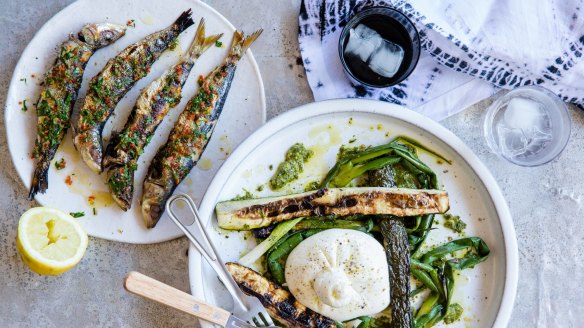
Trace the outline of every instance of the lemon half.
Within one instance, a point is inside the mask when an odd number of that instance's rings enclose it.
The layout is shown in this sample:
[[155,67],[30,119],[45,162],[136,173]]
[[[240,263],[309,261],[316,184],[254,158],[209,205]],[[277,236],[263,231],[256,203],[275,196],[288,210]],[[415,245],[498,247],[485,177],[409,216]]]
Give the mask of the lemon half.
[[82,259],[88,244],[88,238],[86,233],[79,223],[69,214],[56,209],[44,207],[36,207],[28,210],[21,216],[18,227],[16,247],[24,263],[34,272],[45,275],[60,275],[73,267]]

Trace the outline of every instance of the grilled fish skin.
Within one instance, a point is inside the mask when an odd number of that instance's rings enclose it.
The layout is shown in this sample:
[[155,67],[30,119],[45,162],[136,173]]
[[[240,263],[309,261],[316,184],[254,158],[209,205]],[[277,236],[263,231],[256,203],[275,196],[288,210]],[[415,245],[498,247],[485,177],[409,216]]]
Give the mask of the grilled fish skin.
[[72,125],[74,132],[74,145],[79,152],[84,162],[96,173],[101,173],[103,152],[102,145],[102,131],[105,124],[120,100],[134,85],[138,81],[147,75],[152,65],[171,44],[177,39],[180,34],[194,23],[191,17],[191,9],[181,14],[179,18],[170,26],[160,31],[156,32],[137,42],[127,47],[115,57],[109,60],[101,72],[91,79],[86,97]]
[[242,265],[230,262],[226,263],[226,267],[242,291],[246,294],[258,298],[271,316],[287,327],[292,328],[305,328],[309,327],[316,328],[335,328],[337,324],[333,320],[317,313],[307,308],[296,300],[291,293],[272,282],[255,271]]
[[174,108],[180,102],[182,89],[197,59],[223,35],[221,34],[205,37],[205,21],[201,19],[192,45],[189,50],[177,64],[169,69],[142,91],[122,132],[114,137],[107,147],[103,163],[103,168],[109,168],[107,182],[113,198],[124,211],[130,209],[133,196],[134,178],[134,173],[137,168],[137,161],[156,129],[170,109]]
[[263,30],[258,30],[246,38],[241,31],[235,31],[229,53],[223,63],[199,82],[200,87],[196,95],[189,101],[170,134],[166,144],[159,150],[149,167],[147,176],[144,182],[141,203],[143,217],[146,227],[151,228],[155,226],[163,212],[164,204],[178,185],[188,174],[196,164],[207,145],[222,110],[236,69],[236,65],[247,49],[257,38]]
[[32,180],[32,184],[27,198],[31,201],[38,192],[44,193],[48,187],[48,171],[52,160],[69,126],[70,116],[80,88],[86,64],[95,51],[116,41],[124,35],[126,30],[125,26],[107,23],[92,23],[84,26],[76,36],[72,36],[60,46],[60,53],[53,65],[46,74],[42,83],[43,89],[37,102],[37,137],[32,155],[37,161]]

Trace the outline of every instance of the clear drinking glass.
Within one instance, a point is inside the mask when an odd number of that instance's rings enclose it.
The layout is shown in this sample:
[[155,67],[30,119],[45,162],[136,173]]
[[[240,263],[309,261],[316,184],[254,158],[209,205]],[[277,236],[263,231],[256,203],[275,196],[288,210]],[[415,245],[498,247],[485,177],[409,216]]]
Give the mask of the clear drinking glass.
[[564,149],[569,139],[571,128],[571,119],[566,105],[554,93],[540,86],[527,86],[514,89],[498,99],[491,105],[487,111],[484,123],[484,135],[488,145],[493,152],[513,163],[522,166],[538,166],[549,162],[557,157]]

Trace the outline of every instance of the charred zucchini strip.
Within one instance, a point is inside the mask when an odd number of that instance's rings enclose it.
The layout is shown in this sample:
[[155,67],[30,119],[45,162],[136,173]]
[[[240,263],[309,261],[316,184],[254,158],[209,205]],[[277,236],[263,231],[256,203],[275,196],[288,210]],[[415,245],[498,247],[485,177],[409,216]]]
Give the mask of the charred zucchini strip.
[[399,216],[413,216],[434,213],[442,213],[448,210],[448,196],[445,191],[435,190],[423,190],[399,188],[332,188],[291,195],[238,201],[228,201],[217,204],[216,209],[219,225],[222,229],[247,230],[266,226],[279,222],[299,217],[336,215],[343,216],[358,214],[368,215],[381,214],[389,214]]

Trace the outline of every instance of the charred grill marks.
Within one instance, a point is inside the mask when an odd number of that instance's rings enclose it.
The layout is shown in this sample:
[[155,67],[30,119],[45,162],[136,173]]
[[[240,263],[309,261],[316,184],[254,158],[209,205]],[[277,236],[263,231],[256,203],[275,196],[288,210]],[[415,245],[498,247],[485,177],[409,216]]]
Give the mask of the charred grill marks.
[[99,174],[102,170],[102,158],[103,154],[101,134],[105,124],[114,110],[119,101],[134,85],[138,81],[148,74],[152,65],[180,34],[193,23],[190,10],[182,13],[178,19],[168,28],[150,35],[138,42],[127,47],[115,57],[109,60],[103,70],[90,81],[88,93],[81,108],[77,120],[73,122],[74,132],[74,143],[83,160],[95,172]]
[[[249,218],[273,218],[283,214],[296,213],[301,212],[303,216],[315,216],[331,214],[335,214],[336,209],[344,209],[349,210],[353,207],[357,206],[369,209],[374,209],[377,201],[382,200],[390,206],[399,209],[414,209],[421,208],[440,209],[440,194],[431,194],[426,192],[412,193],[390,193],[378,191],[371,191],[361,195],[340,196],[334,203],[326,204],[319,204],[317,200],[326,194],[327,189],[321,189],[314,193],[303,197],[284,199],[264,204],[260,204],[242,208],[234,213],[236,216]],[[360,213],[363,214],[376,214],[374,213]]]
[[159,150],[151,164],[144,183],[143,193],[141,202],[143,219],[148,228],[154,227],[160,218],[161,211],[153,211],[153,205],[160,209],[175,189],[197,163],[201,155],[205,150],[223,108],[235,71],[236,65],[247,49],[259,35],[261,31],[256,32],[246,37],[239,31],[235,31],[229,53],[222,64],[205,77],[199,80],[200,87],[195,96],[190,99],[171,132],[166,144]]
[[229,272],[231,273],[241,290],[248,295],[257,297],[266,308],[271,316],[290,327],[336,328],[336,323],[332,320],[317,313],[307,308],[296,300],[291,293],[264,277],[256,271],[235,263],[227,263],[226,266]]
[[76,39],[72,37],[61,45],[59,55],[54,64],[46,74],[43,83],[43,89],[37,102],[37,137],[33,151],[32,157],[38,160],[33,175],[31,187],[28,198],[32,200],[37,192],[44,193],[48,187],[48,171],[52,160],[69,126],[69,121],[82,79],[86,65],[93,53],[98,49],[114,42],[125,34],[125,27],[118,25],[103,23],[105,24],[86,24],[78,34]]
[[104,168],[109,168],[107,182],[113,197],[117,204],[124,210],[130,209],[133,196],[134,174],[138,166],[137,160],[149,142],[155,131],[170,109],[174,108],[181,101],[181,92],[190,72],[199,56],[220,38],[222,34],[205,37],[205,24],[202,18],[195,34],[195,38],[188,52],[179,63],[169,69],[142,91],[122,132],[116,136],[108,146],[103,162]]

